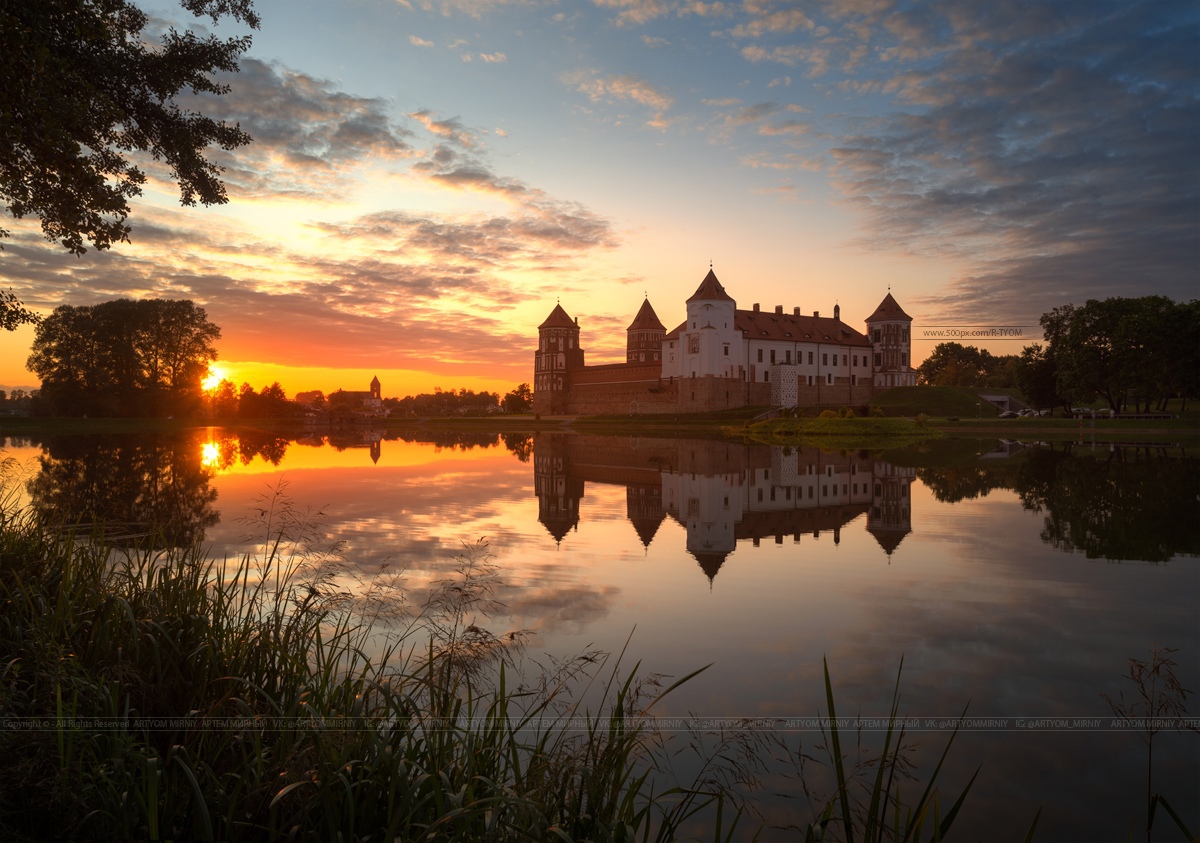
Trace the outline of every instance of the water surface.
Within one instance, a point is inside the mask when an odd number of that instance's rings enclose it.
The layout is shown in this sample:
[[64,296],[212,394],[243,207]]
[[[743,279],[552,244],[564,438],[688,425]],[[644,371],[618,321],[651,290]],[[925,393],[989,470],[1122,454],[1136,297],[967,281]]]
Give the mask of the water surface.
[[[932,722],[956,718],[967,705],[972,727],[961,732],[948,762],[947,783],[961,785],[983,765],[958,827],[965,837],[1015,838],[1045,804],[1038,839],[1087,840],[1126,835],[1144,821],[1145,747],[1134,734],[1116,728],[1103,694],[1131,696],[1126,664],[1155,646],[1176,648],[1177,673],[1187,689],[1200,688],[1199,465],[1177,448],[949,441],[918,449],[876,452],[767,447],[708,441],[556,434],[446,435],[357,432],[295,440],[267,433],[210,429],[179,436],[54,437],[8,441],[7,452],[23,465],[22,491],[31,505],[49,515],[107,521],[110,541],[136,543],[156,524],[161,544],[202,541],[219,555],[246,552],[264,539],[264,511],[279,519],[285,506],[328,542],[338,541],[348,568],[339,581],[349,590],[388,578],[415,604],[482,539],[503,580],[501,613],[479,621],[495,631],[528,630],[530,653],[564,657],[596,648],[617,652],[632,635],[625,663],[676,676],[712,663],[655,711],[716,722],[756,718],[756,727],[794,752],[813,752],[820,734],[788,728],[825,711],[821,658],[832,670],[840,714],[884,717],[902,657],[902,712],[917,722],[915,760],[929,769],[949,733]],[[1167,732],[1155,737],[1155,784],[1195,828],[1200,777],[1196,735]],[[777,763],[765,769],[759,803],[769,828],[812,820],[797,782]]]

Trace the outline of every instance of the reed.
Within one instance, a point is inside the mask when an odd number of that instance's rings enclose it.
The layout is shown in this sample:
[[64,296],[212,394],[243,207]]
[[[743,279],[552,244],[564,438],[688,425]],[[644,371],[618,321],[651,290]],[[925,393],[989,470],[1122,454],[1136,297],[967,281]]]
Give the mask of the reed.
[[[208,558],[199,549],[109,551],[101,529],[84,533],[36,523],[29,514],[5,507],[0,518],[0,715],[19,725],[0,734],[0,832],[6,839],[383,840],[670,840],[684,823],[712,804],[724,811],[726,795],[705,786],[657,788],[653,776],[655,747],[646,711],[677,684],[646,700],[639,697],[633,671],[623,675],[619,659],[581,658],[561,667],[556,677],[532,689],[513,687],[502,654],[514,641],[494,639],[464,619],[487,593],[476,555],[467,554],[458,574],[442,583],[401,634],[382,640],[370,618],[339,594],[304,542],[288,538],[295,520],[268,509],[261,554],[232,560]],[[568,700],[568,690],[580,682],[603,685],[595,711]],[[739,816],[718,820],[718,835],[730,833]],[[488,681],[480,673],[484,662],[498,666]]]

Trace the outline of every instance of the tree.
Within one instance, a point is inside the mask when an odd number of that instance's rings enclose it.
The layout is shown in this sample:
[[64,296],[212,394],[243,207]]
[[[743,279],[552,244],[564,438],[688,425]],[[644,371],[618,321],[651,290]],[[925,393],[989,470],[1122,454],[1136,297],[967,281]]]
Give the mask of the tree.
[[522,383],[513,390],[505,395],[503,402],[504,411],[508,413],[529,413],[532,407],[532,392],[528,383]]
[[1051,409],[1059,404],[1054,361],[1048,350],[1038,343],[1024,348],[1018,363],[1016,377],[1017,385],[1024,398],[1033,406],[1039,409]]
[[201,382],[210,362],[216,358],[214,343],[220,336],[220,329],[208,321],[206,312],[189,300],[116,300],[89,307],[61,306],[38,325],[27,367],[42,380],[41,399],[43,410],[53,415],[148,416],[181,415],[195,412],[201,405]]
[[1113,298],[1087,301],[1082,307],[1064,305],[1042,315],[1041,321],[1048,344],[1047,352],[1056,374],[1056,392],[1067,406],[1074,402],[1088,402],[1101,395],[1114,411],[1131,405],[1134,410],[1148,411],[1156,405],[1163,409],[1169,397],[1187,398],[1200,392],[1200,302],[1178,303],[1160,295],[1134,298]]
[[36,324],[40,321],[40,317],[26,309],[11,290],[5,291],[0,289],[0,328],[9,331],[14,331],[22,324]]
[[[83,254],[85,239],[101,250],[128,239],[129,199],[139,195],[146,178],[129,153],[143,153],[168,164],[180,188],[182,205],[225,203],[219,168],[204,156],[209,144],[230,150],[249,143],[250,137],[239,128],[181,108],[174,99],[183,91],[221,95],[229,90],[211,77],[215,71],[237,72],[239,56],[251,45],[249,36],[223,39],[170,29],[154,47],[143,32],[150,19],[130,0],[4,0],[0,5],[0,159],[0,197],[13,217],[37,216],[47,240],[60,242],[72,253]],[[260,23],[250,0],[179,0],[186,11],[216,20],[227,15],[256,29]],[[0,239],[9,233],[0,227]]]

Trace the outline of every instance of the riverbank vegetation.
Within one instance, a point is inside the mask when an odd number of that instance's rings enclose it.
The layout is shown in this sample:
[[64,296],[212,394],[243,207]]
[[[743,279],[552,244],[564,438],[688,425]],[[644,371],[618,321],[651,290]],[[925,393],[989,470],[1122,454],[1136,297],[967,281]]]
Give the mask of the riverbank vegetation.
[[[702,808],[715,807],[720,828],[738,817],[722,791],[699,780],[688,786],[657,786],[651,779],[653,744],[644,714],[670,687],[649,698],[635,679],[590,654],[565,665],[534,687],[509,685],[502,656],[520,636],[493,636],[474,625],[472,614],[487,597],[488,578],[475,555],[466,555],[458,576],[440,584],[409,629],[430,634],[377,641],[365,605],[379,606],[370,593],[348,602],[303,542],[285,536],[288,519],[275,514],[264,535],[264,557],[216,561],[195,550],[109,554],[101,536],[51,530],[8,510],[0,527],[0,647],[3,653],[0,711],[11,725],[0,737],[0,828],[6,839],[460,839],[672,839],[678,827]],[[598,707],[586,712],[567,699],[579,683],[599,685]],[[492,685],[480,678],[484,664],[499,666]]]

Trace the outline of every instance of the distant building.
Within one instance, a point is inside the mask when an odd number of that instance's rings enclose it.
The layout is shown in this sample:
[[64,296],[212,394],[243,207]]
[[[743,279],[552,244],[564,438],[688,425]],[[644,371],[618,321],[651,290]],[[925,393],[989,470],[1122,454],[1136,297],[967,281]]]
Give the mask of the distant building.
[[579,324],[558,303],[539,328],[539,344],[535,354],[534,411],[547,414],[645,413],[702,412],[753,405],[798,406],[867,404],[877,390],[915,384],[915,370],[911,367],[910,330],[912,320],[889,293],[866,321],[867,334],[861,333],[840,320],[840,307],[835,303],[831,317],[801,315],[799,306],[786,313],[781,305],[764,312],[757,303],[749,310],[739,310],[711,269],[686,304],[687,320],[669,333],[646,298],[627,330],[627,350],[625,363],[585,366]]
[[343,409],[360,416],[381,417],[386,415],[381,396],[381,385],[377,376],[370,382],[369,391],[351,391],[339,390],[328,397],[330,411],[335,411]]

